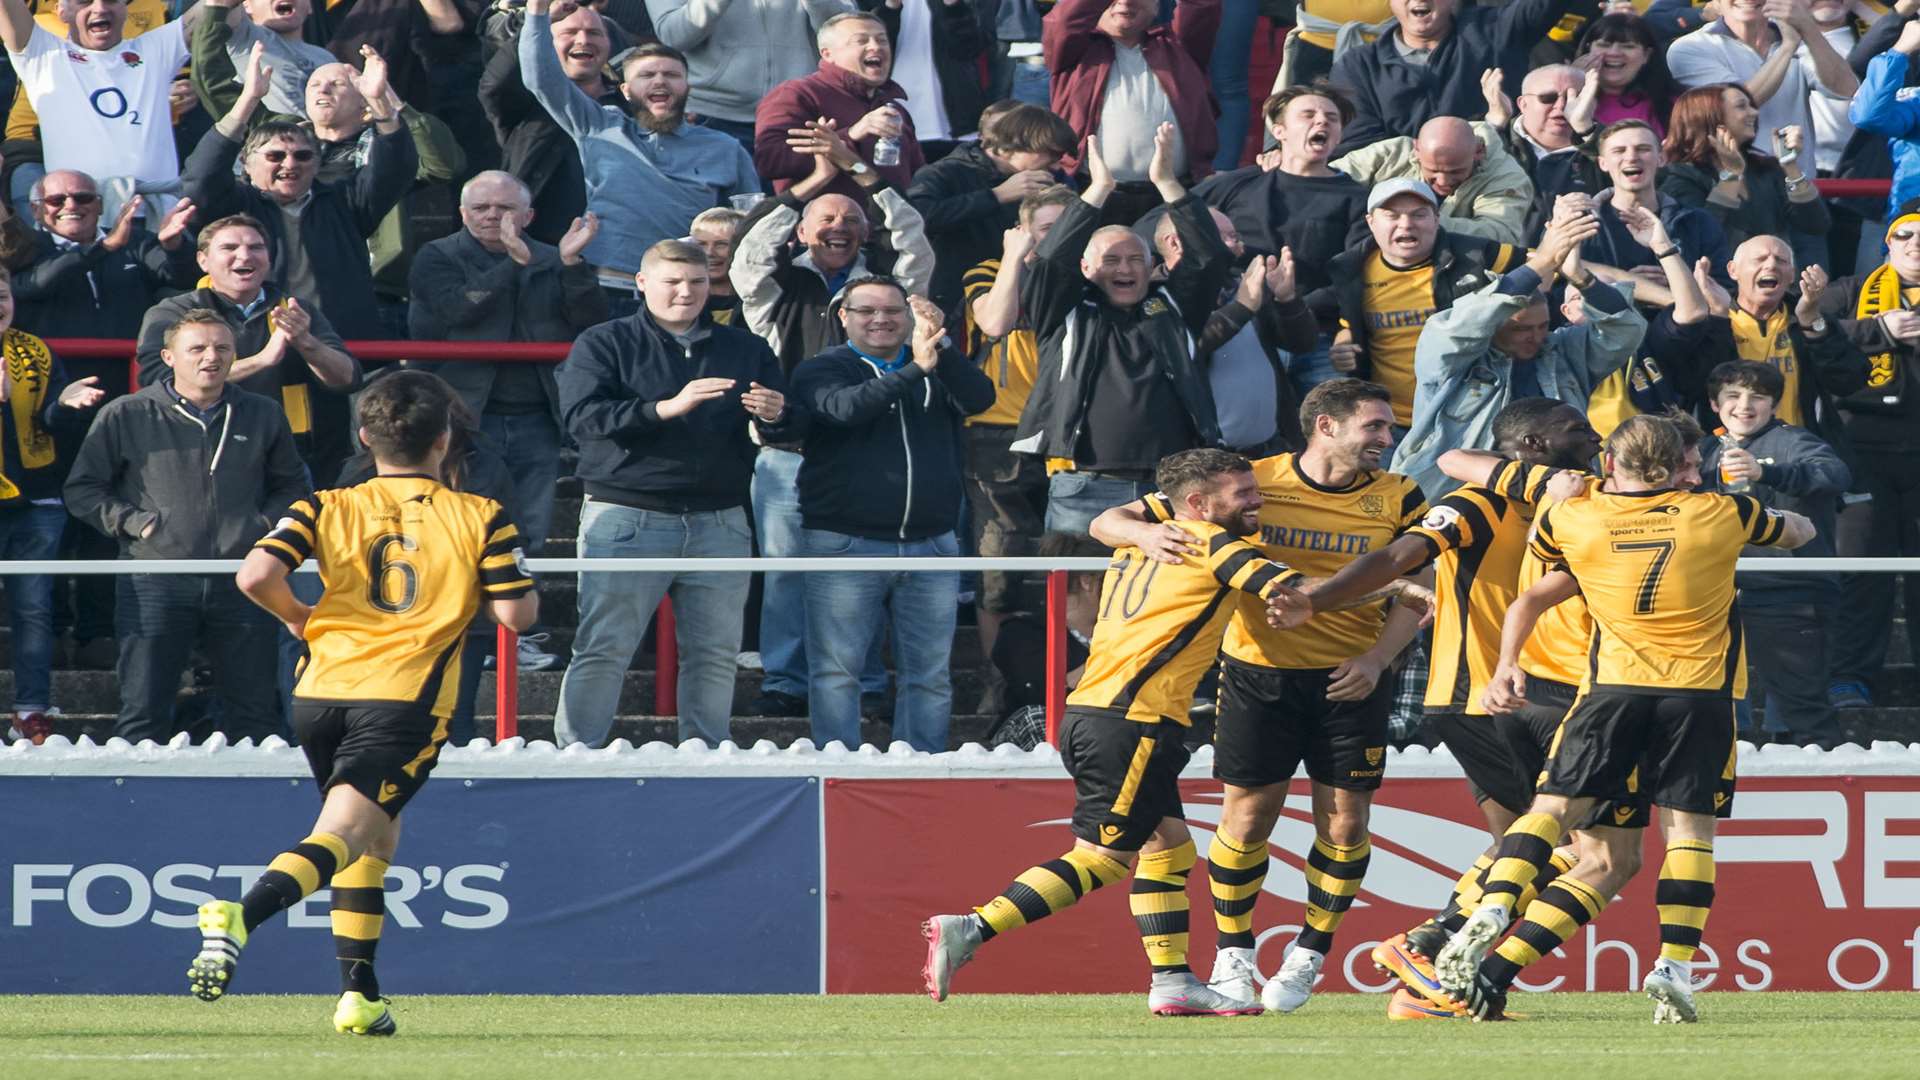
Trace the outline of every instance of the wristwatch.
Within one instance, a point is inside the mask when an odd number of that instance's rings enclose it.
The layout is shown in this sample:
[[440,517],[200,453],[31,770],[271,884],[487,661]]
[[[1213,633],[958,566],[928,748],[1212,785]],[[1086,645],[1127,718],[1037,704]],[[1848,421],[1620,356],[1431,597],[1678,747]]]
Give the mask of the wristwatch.
[[856,177],[866,176],[874,171],[865,161],[857,161],[849,167],[847,171],[851,174]]
[[1741,178],[1742,173],[1730,170],[1722,169],[1718,172],[1719,182],[1727,182]]
[[1824,335],[1828,329],[1828,324],[1824,316],[1820,316],[1810,325],[1806,327],[1806,331],[1810,334],[1816,336]]

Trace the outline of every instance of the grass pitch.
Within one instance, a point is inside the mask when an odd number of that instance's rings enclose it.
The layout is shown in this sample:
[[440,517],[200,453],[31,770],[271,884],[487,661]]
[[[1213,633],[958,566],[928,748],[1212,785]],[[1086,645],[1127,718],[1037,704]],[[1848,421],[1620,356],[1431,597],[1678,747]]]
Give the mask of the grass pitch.
[[1703,994],[1701,1024],[1654,1027],[1645,997],[1623,994],[1517,995],[1528,1021],[1503,1024],[1384,1021],[1384,996],[1327,995],[1292,1016],[1233,1019],[1158,1019],[1144,1013],[1145,996],[962,996],[938,1007],[921,997],[404,997],[396,1003],[399,1036],[380,1040],[334,1035],[329,1026],[333,998],[240,995],[210,1006],[187,997],[0,997],[0,1072],[13,1077],[256,1077],[280,1080],[352,1076],[570,1079],[578,1077],[861,1078],[1139,1077],[1162,1076],[1445,1076],[1506,1061],[1506,1073],[1698,1077],[1914,1077],[1920,1057],[1920,994]]

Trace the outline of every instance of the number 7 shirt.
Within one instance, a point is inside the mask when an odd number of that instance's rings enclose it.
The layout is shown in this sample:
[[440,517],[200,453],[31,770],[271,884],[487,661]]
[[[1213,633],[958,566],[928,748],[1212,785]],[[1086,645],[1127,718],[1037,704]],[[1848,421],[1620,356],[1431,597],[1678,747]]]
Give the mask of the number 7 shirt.
[[1634,493],[1597,492],[1550,506],[1538,515],[1530,551],[1550,567],[1566,570],[1576,577],[1594,625],[1582,690],[1610,690],[1676,696],[1733,697],[1740,680],[1741,626],[1735,601],[1735,563],[1745,545],[1770,546],[1780,542],[1785,520],[1749,496],[1659,490]]
[[25,52],[7,54],[39,118],[46,168],[81,170],[103,184],[110,178],[127,177],[150,183],[178,180],[179,172],[169,100],[171,84],[190,54],[182,24],[177,19],[100,52],[83,48],[34,24]]

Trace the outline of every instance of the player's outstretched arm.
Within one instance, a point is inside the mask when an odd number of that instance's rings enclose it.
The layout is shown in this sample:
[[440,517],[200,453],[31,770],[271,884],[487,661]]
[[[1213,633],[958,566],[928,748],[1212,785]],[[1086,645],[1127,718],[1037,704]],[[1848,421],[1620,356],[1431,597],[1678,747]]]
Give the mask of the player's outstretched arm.
[[516,633],[523,633],[537,624],[539,613],[539,593],[531,591],[521,596],[510,599],[498,599],[489,601],[489,612],[495,621]]
[[304,637],[305,624],[312,609],[295,597],[286,580],[291,570],[281,556],[260,547],[249,552],[236,576],[236,585],[251,601],[275,616],[298,638]]
[[1487,484],[1499,468],[1512,459],[1494,452],[1483,450],[1457,449],[1444,452],[1436,461],[1436,467],[1444,474],[1450,478],[1463,483],[1482,485]]
[[1399,592],[1399,577],[1423,566],[1433,557],[1431,543],[1419,536],[1401,536],[1386,548],[1365,555],[1348,564],[1331,577],[1316,585],[1310,583],[1306,588],[1314,614],[1358,606]]
[[1499,660],[1482,701],[1488,709],[1497,713],[1509,713],[1525,704],[1525,677],[1519,666],[1519,656],[1539,617],[1552,607],[1579,594],[1577,580],[1565,570],[1555,570],[1548,573],[1515,600],[1506,613],[1502,629]]
[[1169,564],[1180,564],[1187,555],[1198,556],[1205,554],[1201,544],[1189,533],[1170,523],[1157,521],[1149,512],[1143,499],[1105,510],[1089,525],[1089,536],[1111,548],[1136,547],[1153,560]]
[[1785,510],[1774,510],[1782,521],[1782,533],[1773,546],[1788,550],[1798,549],[1815,539],[1816,528],[1809,518],[1796,512]]

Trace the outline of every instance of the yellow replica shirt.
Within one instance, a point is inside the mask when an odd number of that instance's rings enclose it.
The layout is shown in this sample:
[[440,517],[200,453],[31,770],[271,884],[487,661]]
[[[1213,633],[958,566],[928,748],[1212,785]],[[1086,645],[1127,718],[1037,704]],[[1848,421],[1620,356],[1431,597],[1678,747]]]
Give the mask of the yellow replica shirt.
[[1730,321],[1739,359],[1765,363],[1777,369],[1785,379],[1785,391],[1775,406],[1775,415],[1785,423],[1804,426],[1800,404],[1800,373],[1798,359],[1794,351],[1789,330],[1791,312],[1784,305],[1763,323],[1736,306],[1730,313]]
[[973,304],[990,291],[999,270],[1000,259],[987,259],[966,272],[962,279],[968,353],[993,381],[996,393],[995,403],[988,410],[968,418],[966,424],[1013,426],[1018,424],[1037,377],[1038,359],[1037,339],[1031,329],[1022,324],[1001,339],[991,339],[980,333],[973,316]]
[[523,566],[520,535],[498,502],[451,489],[424,475],[389,475],[348,488],[327,490],[294,504],[275,528],[256,545],[295,569],[310,556],[318,560],[325,590],[305,628],[310,657],[293,692],[296,698],[312,701],[424,708],[439,717],[449,717],[457,694],[461,642],[483,599],[512,599],[530,591],[534,584]]
[[[1577,595],[1543,612],[1519,654],[1521,669],[1536,677],[1577,687],[1585,673],[1592,626],[1583,596]],[[1557,471],[1545,466],[1509,461],[1496,468],[1485,486],[1513,501],[1533,504],[1535,522],[1539,512],[1553,502],[1544,489]],[[1522,553],[1515,585],[1515,596],[1536,584],[1553,566],[1539,558],[1529,547]],[[1530,527],[1528,534],[1529,545],[1533,534]]]
[[1507,610],[1517,596],[1521,562],[1526,550],[1535,504],[1544,494],[1545,484],[1561,471],[1541,466],[1529,471],[1511,462],[1494,475],[1497,482],[1505,471],[1519,469],[1520,498],[1510,498],[1489,487],[1463,486],[1439,501],[1409,534],[1426,540],[1436,568],[1436,610],[1430,647],[1430,669],[1424,705],[1431,709],[1486,715],[1480,696],[1497,666],[1502,625]]
[[1367,359],[1371,366],[1372,380],[1389,390],[1396,425],[1411,426],[1416,385],[1415,350],[1424,323],[1438,310],[1434,300],[1432,261],[1407,269],[1394,269],[1377,250],[1367,259],[1363,269]]
[[1660,491],[1623,494],[1597,492],[1541,510],[1531,548],[1544,563],[1567,570],[1578,580],[1594,624],[1583,690],[1600,689],[1670,695],[1734,696],[1740,671],[1741,627],[1735,604],[1734,568],[1743,545],[1776,545],[1784,532],[1784,520],[1750,496]]
[[1266,599],[1284,585],[1298,584],[1301,575],[1263,557],[1253,545],[1208,522],[1178,521],[1174,523],[1191,534],[1207,549],[1204,557],[1189,555],[1180,565],[1149,560],[1138,548],[1121,548],[1105,574],[1097,621],[1082,679],[1068,699],[1069,705],[1120,712],[1141,723],[1155,723],[1167,718],[1187,726],[1194,690],[1219,653],[1221,640],[1235,608],[1234,595],[1264,610]]
[[[1428,510],[1423,493],[1411,478],[1383,471],[1366,473],[1345,489],[1325,488],[1308,479],[1299,469],[1294,454],[1282,454],[1253,462],[1263,499],[1258,536],[1251,538],[1263,554],[1312,578],[1327,578],[1358,557],[1384,546],[1421,520]],[[1369,650],[1378,640],[1385,618],[1386,602],[1316,615],[1308,624],[1284,632],[1267,625],[1264,604],[1243,597],[1226,634],[1224,655],[1248,664],[1281,669],[1332,668]],[[1163,522],[1172,518],[1171,504],[1158,492],[1145,499],[1150,516]]]

